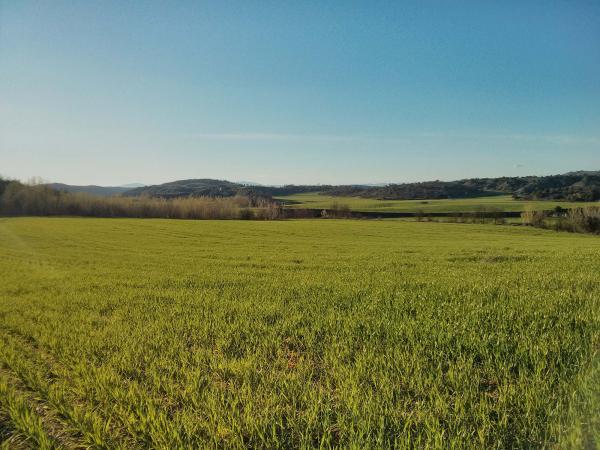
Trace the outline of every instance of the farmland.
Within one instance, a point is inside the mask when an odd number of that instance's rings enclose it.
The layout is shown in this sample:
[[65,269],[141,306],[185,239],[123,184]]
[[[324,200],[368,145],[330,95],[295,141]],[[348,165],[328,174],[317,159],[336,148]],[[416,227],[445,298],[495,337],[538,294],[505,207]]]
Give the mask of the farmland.
[[264,448],[316,447],[373,448],[387,447],[448,448],[581,448],[597,439],[600,428],[600,278],[600,240],[597,236],[562,233],[521,227],[397,221],[319,220],[291,221],[211,221],[55,218],[2,218],[0,224],[0,438],[8,448],[187,448],[191,447]]
[[471,212],[481,208],[496,208],[505,211],[522,211],[528,208],[539,210],[551,210],[558,206],[565,208],[570,208],[594,205],[599,205],[599,202],[536,201],[513,200],[511,195],[504,195],[457,199],[425,200],[380,200],[367,198],[331,196],[314,193],[302,193],[286,196],[276,197],[290,208],[301,208],[330,209],[334,203],[348,205],[352,211],[375,212],[415,212],[420,211],[424,213],[459,212]]

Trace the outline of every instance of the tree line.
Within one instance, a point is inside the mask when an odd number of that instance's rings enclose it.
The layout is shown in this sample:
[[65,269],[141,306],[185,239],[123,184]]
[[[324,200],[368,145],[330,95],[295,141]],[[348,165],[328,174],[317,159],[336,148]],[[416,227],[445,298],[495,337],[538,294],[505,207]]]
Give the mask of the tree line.
[[542,176],[484,178],[475,178],[452,181],[432,181],[412,183],[390,184],[383,186],[366,186],[356,185],[324,187],[320,190],[323,194],[337,196],[352,196],[388,200],[452,199],[465,198],[504,194],[512,194],[515,199],[534,200],[600,201],[600,172],[576,172],[560,175]]

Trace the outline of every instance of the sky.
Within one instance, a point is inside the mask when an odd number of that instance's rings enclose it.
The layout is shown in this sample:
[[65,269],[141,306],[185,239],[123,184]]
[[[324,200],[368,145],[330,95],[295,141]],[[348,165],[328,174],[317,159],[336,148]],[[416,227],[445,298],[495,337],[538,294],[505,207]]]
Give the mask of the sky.
[[600,169],[600,2],[596,1],[319,1],[183,1],[173,2],[0,0],[0,175],[23,180],[36,176],[57,183],[114,185],[137,182],[151,184],[190,178],[213,178],[269,184],[301,183],[336,184],[449,180],[470,177],[538,175]]

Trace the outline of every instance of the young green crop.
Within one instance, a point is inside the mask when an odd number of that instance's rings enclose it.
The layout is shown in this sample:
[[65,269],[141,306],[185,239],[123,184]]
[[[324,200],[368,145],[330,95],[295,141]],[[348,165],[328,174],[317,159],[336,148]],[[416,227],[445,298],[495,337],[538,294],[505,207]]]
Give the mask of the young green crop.
[[509,226],[389,221],[323,220],[254,222],[113,219],[21,218],[0,220],[0,432],[8,447],[173,448],[208,447],[233,448],[382,448],[578,448],[593,442],[599,434],[600,330],[600,238]]

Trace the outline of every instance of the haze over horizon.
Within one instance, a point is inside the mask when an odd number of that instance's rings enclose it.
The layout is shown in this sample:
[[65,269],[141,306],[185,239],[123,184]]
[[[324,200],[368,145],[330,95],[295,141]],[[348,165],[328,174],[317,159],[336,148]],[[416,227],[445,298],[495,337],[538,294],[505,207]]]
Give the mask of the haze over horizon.
[[145,3],[143,10],[132,3],[2,2],[0,6],[0,175],[25,180],[33,176],[67,184],[113,186],[136,182],[155,184],[187,178],[246,180],[263,184],[333,184],[403,182],[503,176],[544,175],[600,169],[600,2],[462,2],[458,4],[407,1],[401,5],[384,2],[287,3],[267,2]]

